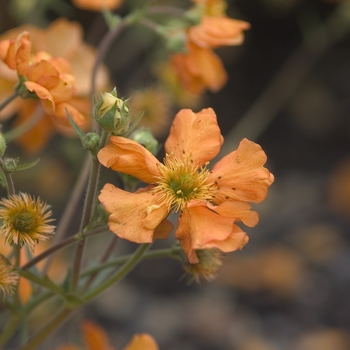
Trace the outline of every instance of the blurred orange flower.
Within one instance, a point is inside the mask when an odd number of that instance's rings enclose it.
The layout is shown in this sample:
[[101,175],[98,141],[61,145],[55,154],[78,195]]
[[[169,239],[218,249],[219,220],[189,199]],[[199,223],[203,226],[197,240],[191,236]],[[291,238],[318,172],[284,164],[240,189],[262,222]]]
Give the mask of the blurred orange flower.
[[[206,89],[216,92],[222,88],[227,80],[227,75],[220,58],[210,49],[222,46],[241,45],[244,39],[243,31],[250,28],[250,24],[246,22],[229,18],[222,14],[213,16],[208,14],[212,12],[211,8],[205,12],[200,23],[188,29],[187,34],[187,53],[177,53],[171,56],[172,65],[177,72],[180,80],[186,89],[191,92],[196,94],[200,94]],[[216,11],[215,13],[222,13]]]
[[[35,127],[18,140],[21,146],[28,152],[36,152],[44,147],[54,132],[58,131],[66,135],[75,135],[68,123],[64,108],[69,110],[76,122],[87,129],[89,125],[90,101],[89,95],[90,77],[95,57],[95,52],[93,48],[83,42],[83,34],[81,26],[77,23],[62,18],[55,21],[46,29],[42,29],[29,25],[25,25],[9,30],[0,37],[0,100],[11,94],[18,79],[17,72],[28,79],[25,84],[29,90],[34,91],[42,99],[41,103],[46,114]],[[18,111],[18,117],[15,122],[16,126],[29,119],[39,104],[31,99],[21,100],[17,99],[10,103],[0,114],[0,119],[5,120]],[[109,85],[106,69],[101,68],[97,76],[96,86],[98,90],[105,89]],[[28,34],[30,32],[30,42]]]
[[120,7],[123,2],[123,0],[72,0],[73,4],[77,7],[85,10],[100,11],[104,8],[111,9],[115,9],[119,7]]
[[225,253],[240,249],[248,242],[248,237],[235,223],[241,221],[246,225],[252,227],[258,223],[258,214],[250,209],[248,202],[258,203],[264,200],[267,194],[267,189],[274,181],[273,175],[263,166],[267,158],[260,146],[246,139],[242,140],[237,150],[229,154],[221,160],[209,171],[206,166],[218,153],[224,140],[218,126],[215,112],[209,108],[196,113],[185,109],[180,111],[175,118],[165,145],[166,156],[163,165],[140,144],[126,138],[111,136],[109,144],[98,152],[98,159],[104,166],[136,177],[151,185],[135,193],[130,193],[117,188],[107,183],[102,190],[99,199],[111,215],[108,222],[110,230],[120,237],[138,243],[148,243],[157,237],[156,229],[173,209],[176,213],[180,210],[179,223],[175,236],[179,241],[190,263],[199,263],[195,250],[217,248]]
[[[91,321],[85,321],[82,325],[82,331],[85,348],[87,350],[111,350],[115,349],[110,345],[106,332],[100,327],[96,324]],[[123,350],[159,350],[159,349],[153,337],[147,334],[135,334],[130,343]],[[79,350],[80,348],[70,344],[68,345],[63,345],[55,350]]]

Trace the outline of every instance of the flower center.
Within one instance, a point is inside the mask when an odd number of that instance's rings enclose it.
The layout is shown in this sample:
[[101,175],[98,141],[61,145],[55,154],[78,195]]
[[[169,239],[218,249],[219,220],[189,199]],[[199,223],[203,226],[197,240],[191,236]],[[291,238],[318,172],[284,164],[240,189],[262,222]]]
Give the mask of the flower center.
[[36,215],[25,210],[22,210],[14,215],[11,219],[11,223],[14,228],[18,231],[22,233],[26,233],[29,234],[32,230],[36,228],[37,224],[37,220]]
[[192,158],[186,158],[181,160],[167,154],[164,160],[164,164],[159,164],[159,168],[161,175],[157,181],[153,191],[156,193],[161,194],[161,200],[165,200],[169,210],[174,209],[176,212],[185,208],[187,203],[192,200],[208,200],[212,199],[215,192],[213,183],[207,183],[209,172],[206,166],[202,167],[194,166]]

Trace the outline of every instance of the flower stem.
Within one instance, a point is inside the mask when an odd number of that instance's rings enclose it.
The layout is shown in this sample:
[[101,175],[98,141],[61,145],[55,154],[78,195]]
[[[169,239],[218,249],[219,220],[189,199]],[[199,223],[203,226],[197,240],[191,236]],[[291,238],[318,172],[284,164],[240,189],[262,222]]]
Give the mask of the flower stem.
[[[74,213],[74,209],[75,209],[78,203],[87,181],[91,166],[91,157],[88,153],[78,178],[76,182],[70,198],[66,205],[55,234],[53,238],[53,242],[59,241],[65,234],[69,224],[70,223]],[[47,261],[43,269],[43,274],[46,274],[51,264],[52,260],[52,256],[50,256]],[[63,247],[71,243],[66,244],[63,244],[62,247]],[[55,248],[53,252],[57,250]],[[74,240],[70,243],[75,242]],[[72,237],[69,238],[72,239]]]
[[4,108],[13,100],[20,95],[19,94],[17,91],[14,91],[14,92],[3,100],[0,104],[0,111]]
[[88,302],[98,295],[104,291],[109,287],[115,283],[120,280],[128,273],[133,269],[140,260],[151,244],[147,243],[141,245],[129,258],[124,264],[117,272],[117,273],[103,283],[99,284],[98,287],[93,290],[88,292],[83,298],[84,303]]
[[5,328],[1,333],[0,336],[0,349],[3,349],[6,343],[10,338],[16,330],[18,326],[21,321],[21,318],[17,315],[12,315],[11,319],[10,319]]
[[[83,272],[81,276],[83,277],[96,274],[98,272],[108,268],[113,267],[120,265],[121,265],[130,259],[132,255],[127,255],[119,257],[113,260],[89,269]],[[171,247],[173,248],[154,250],[150,251],[143,254],[142,259],[151,259],[156,258],[167,257],[176,258],[178,254],[178,253],[182,251],[182,247]]]
[[56,330],[59,325],[71,314],[74,309],[65,307],[63,307],[53,319],[48,323],[35,335],[25,344],[21,347],[20,346],[19,350],[30,350],[37,349],[38,345],[44,340],[55,330]]
[[21,267],[22,270],[26,270],[35,265],[35,264],[49,256],[55,252],[63,248],[80,240],[81,240],[82,236],[86,238],[93,235],[108,231],[108,227],[109,226],[105,225],[90,231],[87,231],[83,233],[78,233],[73,236],[68,238],[53,246],[43,252],[31,260]]

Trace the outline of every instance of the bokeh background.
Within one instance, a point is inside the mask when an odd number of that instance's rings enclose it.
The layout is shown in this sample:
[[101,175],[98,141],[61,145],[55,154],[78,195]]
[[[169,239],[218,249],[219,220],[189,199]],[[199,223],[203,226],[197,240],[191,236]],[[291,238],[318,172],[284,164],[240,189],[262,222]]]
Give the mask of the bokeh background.
[[[210,106],[216,111],[225,140],[222,154],[234,149],[241,138],[246,137],[259,143],[268,155],[267,167],[275,174],[275,183],[271,186],[266,201],[255,207],[261,217],[257,227],[247,230],[251,242],[241,251],[228,254],[217,279],[209,283],[189,283],[179,262],[162,259],[142,262],[128,277],[74,315],[65,326],[45,343],[41,349],[52,349],[66,342],[79,342],[81,320],[90,319],[104,327],[115,349],[122,349],[134,333],[147,332],[153,335],[162,350],[350,350],[350,117],[350,4],[345,1],[301,0],[228,0],[228,15],[252,23],[242,46],[217,49],[231,79],[219,93],[206,93],[196,104],[195,109]],[[55,215],[58,219],[83,162],[84,152],[76,139],[64,140],[57,135],[50,143],[35,171],[16,175],[16,188],[39,194],[52,204]],[[151,64],[161,43],[159,38],[145,31],[136,29],[125,32],[116,42],[105,61],[113,82],[124,96],[153,82],[155,69]],[[1,1],[0,33],[24,23],[44,26],[62,15],[83,25],[86,40],[96,46],[107,29],[99,13],[75,9],[69,1],[21,0]],[[85,260],[93,260],[94,250],[103,246],[103,239],[99,236],[93,239]],[[133,250],[136,246],[120,241],[116,251],[121,253]],[[153,3],[170,4],[186,8],[191,4],[185,1],[159,1]],[[127,1],[117,12],[124,15],[136,1]],[[165,247],[172,242],[157,242]],[[170,114],[175,116],[176,110],[174,106]],[[113,175],[102,174],[107,178]]]

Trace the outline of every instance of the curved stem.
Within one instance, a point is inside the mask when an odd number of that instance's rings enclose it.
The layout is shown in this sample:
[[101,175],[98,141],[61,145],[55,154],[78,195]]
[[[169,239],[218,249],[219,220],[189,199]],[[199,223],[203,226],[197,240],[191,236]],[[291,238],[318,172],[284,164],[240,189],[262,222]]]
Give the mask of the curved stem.
[[165,14],[178,16],[182,16],[186,11],[186,10],[179,8],[171,6],[161,5],[157,6],[153,6],[148,9],[147,13],[150,14],[158,14],[162,15]]
[[148,244],[143,244],[136,250],[134,254],[129,257],[129,258],[124,264],[117,272],[117,273],[93,290],[88,292],[83,298],[83,302],[88,302],[112,285],[123,278],[123,277],[133,269],[142,257],[146,250],[149,248],[150,244],[146,243]]
[[3,100],[0,104],[0,111],[4,108],[11,102],[20,95],[19,94],[17,91],[14,91],[14,92]]

